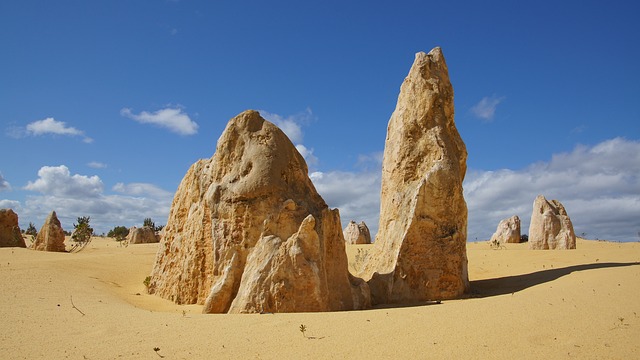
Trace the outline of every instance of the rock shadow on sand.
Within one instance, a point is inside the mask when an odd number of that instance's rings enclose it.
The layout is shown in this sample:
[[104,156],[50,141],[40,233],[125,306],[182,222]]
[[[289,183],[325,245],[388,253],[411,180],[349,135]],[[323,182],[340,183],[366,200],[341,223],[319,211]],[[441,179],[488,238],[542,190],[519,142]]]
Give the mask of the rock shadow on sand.
[[640,262],[619,263],[608,262],[604,263],[595,263],[570,266],[562,268],[558,268],[548,269],[527,274],[518,275],[471,281],[471,298],[481,298],[509,294],[521,291],[528,288],[548,282],[552,281],[577,271],[593,270],[597,269],[608,268],[632,266],[640,265]]

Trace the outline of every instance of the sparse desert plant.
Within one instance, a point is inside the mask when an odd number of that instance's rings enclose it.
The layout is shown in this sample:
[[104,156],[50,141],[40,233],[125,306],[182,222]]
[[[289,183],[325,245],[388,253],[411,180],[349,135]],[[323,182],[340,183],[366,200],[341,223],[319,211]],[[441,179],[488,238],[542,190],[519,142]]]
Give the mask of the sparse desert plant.
[[30,222],[26,231],[25,232],[26,235],[31,235],[35,237],[36,235],[37,237],[37,230],[33,223]]
[[151,218],[145,218],[143,222],[143,226],[147,227],[151,227],[151,228],[155,229],[155,224]]
[[299,328],[299,330],[303,335],[306,339],[306,335],[305,333],[307,329],[306,325],[302,324],[301,324]]
[[498,239],[494,239],[494,240],[489,241],[489,244],[492,249],[497,250],[501,249],[505,249],[507,248],[503,245],[501,243]]
[[77,217],[78,224],[73,223],[74,231],[71,236],[72,239],[75,243],[68,252],[78,252],[84,249],[91,241],[93,234],[93,228],[89,225],[90,217],[86,216],[86,217]]
[[81,243],[88,242],[93,235],[93,228],[90,227],[90,216],[84,217],[77,217],[78,224],[73,224],[75,230],[72,235],[72,240]]
[[108,232],[107,236],[110,237],[114,238],[116,241],[120,242],[126,239],[126,238],[129,233],[129,229],[123,226],[117,226]]
[[528,242],[529,238],[527,234],[522,234],[520,238],[520,241],[521,243]]
[[155,232],[157,232],[161,231],[164,227],[164,225],[162,225],[156,226],[154,221],[150,218],[145,218],[143,222],[143,226],[152,228]]
[[359,248],[355,257],[356,263],[360,263],[361,264],[365,263],[369,256],[369,250],[364,250],[360,248],[360,250]]
[[148,294],[149,291],[151,276],[148,276],[144,279],[143,283],[145,286]]
[[34,243],[37,236],[37,231],[33,223],[30,222],[28,227],[26,231],[25,232],[24,231],[25,235],[30,235],[28,238],[32,245]]

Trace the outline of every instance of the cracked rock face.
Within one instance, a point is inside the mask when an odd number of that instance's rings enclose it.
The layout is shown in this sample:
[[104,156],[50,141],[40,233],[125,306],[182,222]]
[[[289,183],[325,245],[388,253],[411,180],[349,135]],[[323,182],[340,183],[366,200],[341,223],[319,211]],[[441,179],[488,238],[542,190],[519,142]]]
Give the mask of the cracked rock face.
[[0,209],[0,247],[20,247],[25,248],[26,246],[25,242],[22,236],[21,231],[19,227],[19,222],[18,215],[11,209]]
[[156,231],[152,227],[144,226],[139,228],[134,226],[129,229],[127,237],[129,244],[138,244],[155,243],[159,242],[159,239],[155,232]]
[[57,252],[65,252],[65,235],[55,211],[52,211],[48,216],[39,232],[38,231],[34,245],[34,250]]
[[254,111],[245,111],[229,121],[218,142],[215,154],[211,159],[200,160],[191,166],[177,190],[151,275],[149,291],[179,303],[203,303],[205,313],[248,312],[293,312],[362,309],[371,305],[367,283],[348,274],[344,240],[338,210],[330,210],[309,179],[307,164],[283,132]]
[[509,218],[503,219],[498,225],[496,231],[491,237],[490,242],[499,242],[500,244],[509,243],[519,243],[521,235],[521,223],[519,217],[515,215]]
[[544,196],[538,195],[534,201],[529,231],[529,248],[537,250],[560,249],[576,249],[576,238],[571,220],[568,215],[563,205],[557,200],[548,201]]
[[371,244],[371,237],[369,229],[365,222],[361,221],[359,224],[352,220],[343,231],[344,238],[347,244]]
[[396,108],[389,121],[383,161],[380,217],[379,228],[371,258],[360,273],[369,282],[373,303],[401,303],[458,297],[469,289],[466,251],[467,211],[462,185],[466,170],[467,151],[454,123],[453,89],[449,79],[447,66],[441,48],[435,48],[427,54],[417,53],[412,67],[401,87]]

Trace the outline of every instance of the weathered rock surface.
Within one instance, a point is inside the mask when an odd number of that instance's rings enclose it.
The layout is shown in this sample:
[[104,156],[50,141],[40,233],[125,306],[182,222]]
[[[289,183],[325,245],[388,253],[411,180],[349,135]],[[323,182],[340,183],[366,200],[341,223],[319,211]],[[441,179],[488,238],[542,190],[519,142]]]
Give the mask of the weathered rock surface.
[[151,276],[149,291],[179,303],[201,303],[206,313],[243,312],[292,312],[361,309],[370,306],[369,290],[365,282],[349,275],[344,241],[338,211],[329,209],[310,181],[305,161],[282,131],[253,111],[245,111],[229,121],[218,142],[214,156],[207,160],[200,160],[191,166],[177,190]]
[[140,228],[133,226],[129,230],[126,240],[131,244],[135,244],[158,243],[160,238],[156,235],[154,228],[147,226],[140,227]]
[[37,234],[34,245],[34,249],[40,251],[61,252],[65,252],[65,235],[55,211],[52,211],[47,217],[39,232]]
[[11,209],[0,209],[0,247],[27,247],[21,233],[19,226],[19,222],[18,215]]
[[412,68],[402,84],[396,108],[389,121],[384,152],[379,229],[370,261],[366,264],[361,274],[369,282],[373,303],[398,303],[453,298],[460,296],[469,288],[466,251],[467,211],[462,185],[466,170],[467,151],[454,123],[453,89],[449,79],[447,66],[441,48],[435,48],[429,53],[417,53]]
[[576,238],[571,220],[562,204],[557,200],[548,201],[544,196],[538,195],[534,201],[533,208],[529,230],[529,248],[538,250],[543,249],[576,249]]
[[344,228],[343,233],[344,237],[347,244],[371,244],[371,237],[370,232],[368,227],[364,221],[362,221],[358,224],[353,220]]
[[492,236],[490,240],[491,243],[498,243],[502,244],[507,243],[519,243],[521,238],[521,222],[518,216],[515,215],[511,217],[500,221],[495,232]]

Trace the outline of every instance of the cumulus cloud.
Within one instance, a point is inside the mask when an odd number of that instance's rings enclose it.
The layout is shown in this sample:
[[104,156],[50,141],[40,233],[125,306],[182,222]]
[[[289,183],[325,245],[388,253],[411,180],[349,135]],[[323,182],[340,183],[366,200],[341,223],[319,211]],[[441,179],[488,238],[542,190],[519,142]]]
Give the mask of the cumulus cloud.
[[92,162],[87,163],[87,167],[88,166],[92,168],[98,169],[102,169],[107,167],[107,165],[103,163],[95,161],[90,161]]
[[283,116],[263,110],[258,110],[263,118],[275,124],[288,136],[292,143],[299,144],[303,142],[303,135],[302,126],[310,121],[313,117],[311,109],[308,108],[306,111],[296,114],[288,116]]
[[38,172],[38,179],[32,182],[28,182],[24,189],[27,190],[39,192],[46,195],[58,196],[83,199],[95,197],[102,193],[103,188],[103,184],[98,176],[87,176],[75,174],[71,175],[69,169],[64,165],[58,166],[44,166]]
[[377,233],[378,227],[380,200],[380,191],[381,171],[352,172],[333,171],[329,172],[314,172],[309,175],[318,192],[331,208],[339,208],[343,228],[351,219],[359,222],[364,220],[370,230],[372,237]]
[[173,194],[152,184],[146,183],[134,183],[126,184],[122,183],[118,183],[112,187],[113,191],[127,195],[135,196],[139,196],[148,195],[152,197],[159,198],[164,198],[171,197]]
[[298,151],[303,157],[309,166],[313,166],[317,165],[318,161],[318,159],[313,153],[313,149],[309,149],[305,146],[301,144],[297,144],[299,145],[295,145],[295,146]]
[[128,108],[121,109],[120,114],[123,116],[144,124],[152,124],[166,128],[175,133],[182,135],[193,135],[197,133],[199,127],[197,123],[190,118],[180,107],[169,107],[150,113],[152,112],[143,111],[139,114],[135,114]]
[[259,110],[259,112],[263,118],[273,123],[283,131],[295,146],[298,151],[304,158],[308,165],[311,167],[315,166],[318,162],[318,158],[313,155],[314,148],[309,148],[302,144],[304,136],[302,126],[312,120],[313,116],[311,109],[307,108],[306,111],[296,114],[288,116],[283,116],[263,110]]
[[12,200],[6,199],[0,199],[0,209],[13,209],[15,212],[20,213],[21,208],[20,204],[21,205],[19,201]]
[[383,161],[384,151],[380,151],[368,154],[362,154],[358,155],[356,166],[359,168],[368,169],[373,169],[380,170]]
[[[518,214],[522,222],[522,233],[527,235],[534,198],[540,193],[549,199],[558,199],[563,203],[573,222],[577,234],[586,233],[587,237],[623,241],[637,241],[640,228],[640,141],[616,138],[591,146],[577,146],[573,151],[553,155],[550,160],[532,164],[520,170],[503,169],[494,171],[469,170],[464,183],[465,198],[468,206],[468,240],[487,240],[495,230],[499,220]],[[318,191],[329,205],[340,210],[343,226],[350,220],[364,220],[372,230],[372,235],[377,233],[380,199],[380,166],[372,166],[358,172],[314,172],[310,176]],[[380,153],[360,156],[365,164],[381,159]]]
[[538,194],[542,194],[548,199],[557,199],[562,202],[571,218],[577,234],[586,233],[588,238],[595,238],[625,241],[634,240],[640,228],[640,142],[616,138],[599,143],[593,147],[577,146],[572,152],[553,155],[550,161],[537,163],[517,171],[505,169],[496,171],[470,171],[464,184],[466,198],[469,210],[469,239],[489,239],[500,220],[513,215],[518,215],[522,221],[522,233],[528,233],[533,201]]
[[[54,120],[56,119],[50,117],[45,119],[32,122],[26,126],[26,135],[39,136],[48,134],[68,136],[78,136],[83,137],[83,141],[87,143],[93,142],[93,139],[85,136],[84,132],[73,127],[67,126],[65,122]],[[14,137],[18,137],[18,133],[14,128]]]
[[506,98],[493,95],[492,96],[483,98],[469,110],[477,117],[486,121],[491,121],[494,117],[497,106]]
[[3,177],[2,173],[0,173],[0,191],[9,190],[11,190],[11,187],[9,182]]
[[89,176],[76,174],[72,175],[65,165],[54,167],[42,167],[38,173],[38,179],[27,184],[24,189],[41,193],[28,196],[23,204],[15,201],[5,200],[0,200],[0,204],[7,205],[15,209],[20,209],[20,223],[41,223],[46,216],[54,209],[57,213],[66,231],[71,229],[78,216],[90,216],[92,225],[97,233],[106,232],[116,226],[142,225],[144,218],[151,217],[158,223],[166,221],[171,205],[173,194],[154,185],[142,183],[119,183],[112,187],[116,194],[105,194],[103,190],[104,186],[99,176]]

